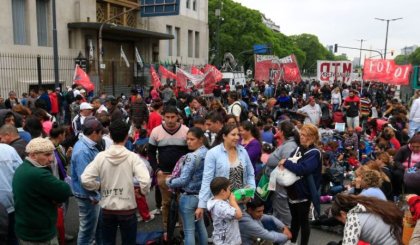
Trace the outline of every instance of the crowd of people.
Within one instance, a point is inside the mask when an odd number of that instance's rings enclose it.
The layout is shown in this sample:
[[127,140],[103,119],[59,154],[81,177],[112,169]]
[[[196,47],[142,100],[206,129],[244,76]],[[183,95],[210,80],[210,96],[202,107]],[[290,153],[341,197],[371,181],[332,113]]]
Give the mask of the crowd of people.
[[[338,81],[322,84],[314,80],[296,83],[253,81],[234,87],[218,83],[211,96],[203,95],[194,87],[185,92],[170,84],[157,88],[152,87],[147,95],[133,88],[130,95],[113,96],[102,93],[97,96],[76,85],[63,92],[60,88],[33,90],[19,98],[12,90],[5,101],[0,103],[0,211],[7,228],[0,234],[2,241],[8,244],[63,244],[71,238],[64,229],[70,196],[75,197],[80,218],[76,244],[116,244],[116,233],[120,231],[122,244],[136,244],[137,225],[139,220],[147,222],[162,214],[163,240],[174,244],[176,240],[175,225],[179,220],[183,244],[309,244],[311,229],[325,226],[341,228],[344,239],[329,244],[402,244],[403,223],[405,194],[412,193],[407,199],[414,220],[420,217],[420,136],[420,92],[416,93],[406,105],[394,96],[397,87],[385,84],[353,82],[349,85]],[[153,187],[156,210],[152,213],[146,198]],[[409,244],[416,244],[420,236],[420,221]],[[290,185],[284,182],[279,172],[295,178]],[[330,209],[321,208],[321,203],[333,203]]]

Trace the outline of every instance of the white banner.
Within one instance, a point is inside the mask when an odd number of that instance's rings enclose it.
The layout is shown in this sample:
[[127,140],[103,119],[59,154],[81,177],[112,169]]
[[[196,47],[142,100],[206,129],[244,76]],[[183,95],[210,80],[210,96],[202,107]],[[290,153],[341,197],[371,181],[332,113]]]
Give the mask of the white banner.
[[128,60],[123,50],[123,49],[121,45],[120,52],[120,57],[124,60],[127,67],[128,69],[130,66],[130,65]]
[[321,83],[332,82],[336,80],[339,81],[349,83],[352,79],[352,75],[351,75],[353,71],[352,62],[350,61],[328,61],[318,60],[317,63],[317,78]]

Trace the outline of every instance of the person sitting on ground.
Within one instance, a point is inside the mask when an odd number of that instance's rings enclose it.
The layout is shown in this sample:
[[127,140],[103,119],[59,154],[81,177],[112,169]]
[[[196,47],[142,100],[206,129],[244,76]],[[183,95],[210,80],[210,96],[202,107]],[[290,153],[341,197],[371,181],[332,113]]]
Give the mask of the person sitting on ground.
[[264,214],[264,202],[256,197],[255,199],[245,205],[247,206],[246,212],[243,213],[243,217],[239,221],[239,225],[241,232],[241,237],[243,245],[249,244],[249,245],[253,244],[260,239],[266,242],[270,242],[280,244],[285,244],[292,236],[290,230],[280,220],[273,216]]
[[370,197],[349,195],[342,194],[338,194],[334,200],[331,210],[333,216],[338,220],[345,224],[343,240],[343,244],[350,245],[354,245],[361,241],[367,242],[372,245],[397,244],[402,244],[402,229],[403,213],[394,203]]

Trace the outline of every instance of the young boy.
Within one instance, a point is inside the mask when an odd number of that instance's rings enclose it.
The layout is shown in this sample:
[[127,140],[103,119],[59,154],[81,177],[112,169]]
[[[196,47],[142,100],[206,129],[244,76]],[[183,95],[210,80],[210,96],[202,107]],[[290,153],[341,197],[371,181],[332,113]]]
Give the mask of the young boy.
[[238,221],[242,216],[242,212],[236,201],[236,200],[230,189],[230,182],[227,178],[223,177],[216,177],[211,181],[210,188],[212,193],[214,197],[208,201],[207,205],[207,209],[210,211],[212,216],[214,229],[213,234],[213,243],[216,245],[222,244],[227,245],[233,245],[242,244],[241,239]]

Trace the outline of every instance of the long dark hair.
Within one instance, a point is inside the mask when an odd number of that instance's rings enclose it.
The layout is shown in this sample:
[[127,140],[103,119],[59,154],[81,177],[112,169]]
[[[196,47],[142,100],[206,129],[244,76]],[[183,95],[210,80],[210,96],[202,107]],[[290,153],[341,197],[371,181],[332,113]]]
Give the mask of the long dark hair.
[[334,200],[331,210],[333,216],[335,217],[340,216],[340,211],[343,211],[347,213],[358,204],[362,204],[366,209],[370,213],[374,214],[380,217],[386,224],[390,225],[390,232],[397,241],[399,245],[403,244],[402,241],[402,231],[403,213],[394,203],[386,201],[371,197],[341,194],[337,194]]
[[282,132],[285,138],[287,139],[291,137],[293,137],[297,145],[300,145],[300,140],[299,133],[296,129],[293,123],[287,120],[288,121],[282,121],[279,126],[279,128]]
[[187,134],[190,133],[195,137],[202,140],[205,147],[208,148],[209,148],[209,145],[207,139],[204,134],[204,132],[201,128],[197,127],[193,127],[191,128],[190,128]]
[[259,141],[260,141],[260,132],[256,126],[249,121],[244,121],[241,123],[241,127],[245,130],[250,132],[253,137]]
[[214,145],[217,145],[223,142],[223,136],[227,136],[229,133],[235,129],[239,128],[238,127],[237,125],[225,125],[219,132],[216,138]]

